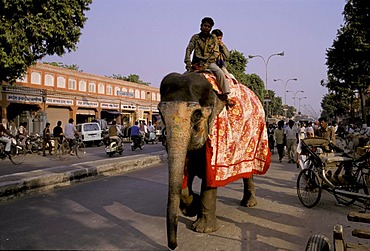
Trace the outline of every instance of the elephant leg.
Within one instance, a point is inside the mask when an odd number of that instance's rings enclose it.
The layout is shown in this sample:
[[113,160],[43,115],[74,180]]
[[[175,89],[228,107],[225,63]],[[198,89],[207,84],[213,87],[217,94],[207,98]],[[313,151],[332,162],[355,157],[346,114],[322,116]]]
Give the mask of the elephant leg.
[[240,205],[246,207],[253,207],[257,205],[256,193],[253,176],[249,177],[251,178],[243,178],[244,187],[244,191],[242,201],[241,199]]
[[180,201],[180,209],[184,216],[193,217],[197,215],[198,215],[200,208],[200,197],[199,195],[194,193],[192,189],[192,185],[194,178],[194,176],[189,176],[188,178],[187,187],[183,189],[182,189]]
[[201,194],[200,207],[200,211],[198,215],[197,219],[193,224],[192,226],[194,231],[202,233],[208,233],[213,232],[218,230],[218,227],[216,215],[216,206],[217,188],[202,188]]

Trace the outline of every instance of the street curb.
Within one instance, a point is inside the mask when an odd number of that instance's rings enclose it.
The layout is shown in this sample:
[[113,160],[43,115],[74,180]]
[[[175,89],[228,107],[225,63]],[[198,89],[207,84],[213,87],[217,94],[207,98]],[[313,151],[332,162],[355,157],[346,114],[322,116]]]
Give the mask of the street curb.
[[7,175],[0,177],[0,201],[6,201],[12,198],[33,194],[39,192],[51,190],[55,188],[68,186],[74,183],[83,181],[89,178],[95,178],[120,174],[162,163],[168,160],[166,150],[149,154],[142,154],[133,156],[119,157],[117,158],[86,162],[73,164],[69,166],[65,166],[53,167],[45,169],[28,172]]

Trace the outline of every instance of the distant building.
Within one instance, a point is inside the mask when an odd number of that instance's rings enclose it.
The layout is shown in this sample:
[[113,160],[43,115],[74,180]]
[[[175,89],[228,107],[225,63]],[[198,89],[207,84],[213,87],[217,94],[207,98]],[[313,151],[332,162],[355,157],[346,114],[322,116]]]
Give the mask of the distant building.
[[67,123],[69,118],[73,118],[76,123],[80,123],[103,119],[109,122],[115,119],[124,128],[133,125],[136,120],[143,120],[155,122],[159,120],[159,112],[157,106],[160,100],[159,88],[149,86],[86,73],[41,63],[37,63],[36,65],[29,67],[27,73],[23,79],[18,79],[15,85],[2,84],[0,92],[1,115],[8,120],[15,120],[17,127],[21,121],[27,121],[29,125],[29,131],[35,133],[40,133],[47,121],[51,123],[52,129],[58,120],[62,121],[64,126]]

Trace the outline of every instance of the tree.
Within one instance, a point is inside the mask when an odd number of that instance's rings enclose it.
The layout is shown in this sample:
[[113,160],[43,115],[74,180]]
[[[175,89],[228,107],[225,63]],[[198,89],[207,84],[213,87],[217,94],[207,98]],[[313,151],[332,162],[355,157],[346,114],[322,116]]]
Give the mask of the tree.
[[234,75],[236,79],[238,79],[239,82],[243,84],[249,88],[257,95],[261,102],[263,102],[264,98],[264,84],[262,80],[258,75],[254,74],[246,74],[245,72],[247,64],[247,60],[243,54],[235,50],[231,50],[229,58],[227,62],[226,61],[226,66],[229,72]]
[[18,78],[25,74],[29,66],[30,66],[45,56],[56,54],[60,56],[67,52],[74,51],[77,43],[81,34],[81,30],[86,22],[85,12],[89,10],[89,5],[93,0],[71,0],[67,1],[63,0],[34,1],[24,0],[12,0],[10,1],[0,1],[0,82],[8,82],[12,83]]
[[370,26],[368,25],[370,22],[370,1],[354,0],[348,0],[343,11],[345,23],[338,31],[336,39],[333,41],[333,45],[327,51],[328,80],[327,86],[329,90],[334,91],[337,95],[341,95],[346,90],[357,90],[361,99],[363,120],[366,116],[364,101],[364,91],[368,89],[370,84],[370,45]]
[[82,72],[84,71],[80,70],[79,71],[79,66],[75,64],[70,65],[64,64],[61,62],[44,62],[42,63],[47,64],[55,66],[64,68],[77,71]]
[[113,74],[112,76],[108,76],[108,77],[121,80],[127,81],[129,82],[141,84],[149,86],[152,83],[148,82],[145,82],[140,79],[139,75],[135,74],[131,74],[126,77],[120,74]]

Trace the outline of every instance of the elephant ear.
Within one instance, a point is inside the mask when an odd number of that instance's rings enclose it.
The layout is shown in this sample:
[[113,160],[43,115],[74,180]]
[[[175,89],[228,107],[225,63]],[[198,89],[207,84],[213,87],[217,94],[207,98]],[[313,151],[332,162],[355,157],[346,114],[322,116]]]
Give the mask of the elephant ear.
[[193,150],[201,148],[206,140],[207,140],[209,132],[211,127],[210,122],[211,121],[210,117],[212,113],[212,107],[201,107],[201,108],[194,111],[192,115],[191,122],[192,125],[191,142],[188,150]]

